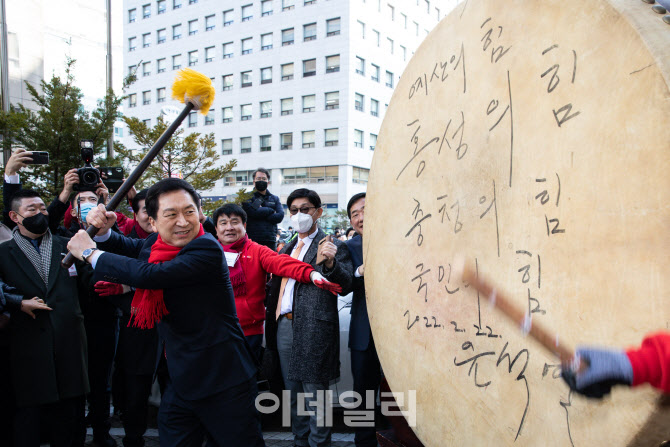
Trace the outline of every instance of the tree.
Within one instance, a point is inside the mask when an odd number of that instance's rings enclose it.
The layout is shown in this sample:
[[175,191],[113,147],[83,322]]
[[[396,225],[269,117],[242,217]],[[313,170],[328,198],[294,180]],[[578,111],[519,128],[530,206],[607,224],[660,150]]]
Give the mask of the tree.
[[327,223],[330,229],[339,228],[345,230],[350,226],[350,221],[346,210],[342,209],[338,209],[334,214],[329,217]]
[[[178,177],[188,181],[197,191],[204,191],[213,189],[217,181],[221,180],[237,165],[237,161],[233,159],[218,167],[219,155],[216,150],[216,144],[213,133],[202,135],[198,133],[193,133],[183,136],[184,130],[179,128],[169,140],[157,156],[155,160],[147,169],[136,186],[138,190],[148,186],[164,178],[173,177]],[[143,149],[137,150],[132,150],[125,148],[119,148],[118,153],[125,161],[127,167],[137,165],[170,124],[160,116],[155,126],[149,127],[142,121],[135,117],[124,117],[135,143]],[[223,205],[224,201],[204,201],[203,208],[206,214]],[[241,189],[230,202],[240,203],[248,198],[250,194]]]
[[[28,109],[22,104],[12,105],[9,113],[0,112],[0,130],[7,132],[9,138],[3,142],[3,149],[10,145],[19,146],[31,151],[49,151],[50,161],[48,165],[36,165],[22,173],[24,186],[37,190],[46,200],[57,195],[62,190],[64,174],[70,169],[84,165],[80,155],[80,140],[85,139],[93,140],[96,163],[103,161],[100,157],[106,147],[106,140],[113,130],[114,123],[118,118],[118,108],[123,100],[123,96],[118,96],[110,89],[92,112],[86,111],[81,102],[83,95],[81,91],[75,84],[73,69],[76,61],[68,57],[65,64],[65,78],[54,75],[49,81],[40,81],[40,92],[32,84],[25,82],[29,95],[39,108],[36,112]],[[104,159],[105,163],[112,161]]]

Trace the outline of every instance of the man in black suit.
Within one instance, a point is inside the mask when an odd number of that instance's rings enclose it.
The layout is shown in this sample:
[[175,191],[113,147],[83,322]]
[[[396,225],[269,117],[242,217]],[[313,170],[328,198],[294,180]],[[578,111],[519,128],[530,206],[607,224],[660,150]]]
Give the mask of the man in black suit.
[[[332,427],[324,426],[323,416],[325,409],[317,400],[319,392],[324,400],[330,383],[340,377],[339,346],[339,321],[337,296],[311,284],[302,284],[291,279],[275,276],[272,281],[266,321],[266,336],[268,349],[278,352],[285,387],[291,392],[291,417],[295,446],[330,446]],[[318,228],[318,220],[322,215],[321,199],[315,191],[303,188],[294,191],[288,196],[287,202],[292,222],[297,229],[298,236],[280,251],[311,265],[329,281],[339,284],[346,295],[351,288],[352,266],[348,251],[342,241],[333,240]],[[311,408],[301,408],[302,414],[298,415],[298,393],[312,393],[304,396],[304,403]],[[312,416],[307,416],[306,410],[312,412]]]
[[[349,334],[349,345],[351,356],[351,365],[354,384],[354,391],[358,393],[363,399],[359,409],[366,409],[375,408],[376,398],[368,400],[368,391],[372,391],[370,395],[375,397],[381,381],[381,368],[371,331],[367,310],[364,279],[364,269],[362,243],[365,201],[366,194],[364,192],[352,196],[347,205],[347,211],[352,227],[357,233],[354,237],[346,242],[351,256],[354,268],[353,293]],[[368,427],[357,427],[355,431],[355,443],[357,447],[372,447],[377,446],[374,423]]]
[[36,312],[35,318],[21,312],[14,312],[10,321],[10,342],[12,379],[18,407],[15,419],[15,446],[39,446],[40,423],[47,426],[52,445],[57,446],[79,445],[84,442],[85,428],[83,424],[84,396],[89,390],[87,373],[86,338],[78,294],[92,292],[90,268],[79,263],[68,270],[60,267],[62,253],[66,252],[67,239],[51,234],[45,204],[35,191],[23,190],[14,194],[9,206],[9,218],[16,224],[11,240],[0,245],[0,276],[25,299],[40,298],[53,310]]
[[68,247],[74,256],[91,264],[95,271],[95,279],[124,284],[137,288],[133,305],[138,310],[133,315],[133,324],[148,328],[157,326],[168,368],[169,381],[161,402],[158,421],[161,446],[201,446],[205,435],[217,445],[254,447],[264,445],[255,404],[256,388],[256,365],[237,318],[233,292],[224,255],[219,242],[204,231],[199,223],[198,196],[191,185],[181,179],[169,178],[161,181],[149,188],[145,203],[155,233],[144,240],[130,239],[109,231],[117,216],[100,206],[88,213],[87,222],[100,229],[96,238],[102,252],[83,230],[71,239]]

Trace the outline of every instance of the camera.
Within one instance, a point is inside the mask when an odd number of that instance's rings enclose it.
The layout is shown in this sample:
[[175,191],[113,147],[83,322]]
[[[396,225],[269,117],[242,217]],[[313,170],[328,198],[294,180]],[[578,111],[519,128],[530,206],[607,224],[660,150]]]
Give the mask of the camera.
[[72,185],[75,191],[91,191],[95,192],[100,181],[100,174],[98,170],[92,166],[93,156],[94,156],[93,145],[93,140],[80,140],[81,156],[85,164],[84,167],[78,169],[77,173],[79,177],[79,184]]

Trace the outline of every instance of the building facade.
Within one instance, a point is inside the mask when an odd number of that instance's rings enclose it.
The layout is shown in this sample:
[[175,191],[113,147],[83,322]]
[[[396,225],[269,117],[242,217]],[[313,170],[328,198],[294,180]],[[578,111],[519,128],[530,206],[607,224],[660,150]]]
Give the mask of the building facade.
[[[216,89],[216,98],[208,116],[192,113],[183,125],[187,132],[214,133],[222,163],[234,158],[238,167],[212,190],[202,192],[204,197],[221,198],[235,193],[241,188],[253,188],[252,172],[259,166],[271,171],[269,190],[284,202],[293,189],[305,187],[318,191],[328,213],[344,208],[352,195],[365,190],[378,133],[393,90],[414,51],[429,32],[459,1],[453,0],[251,0],[245,1],[197,0],[125,0],[124,62],[127,72],[135,71],[139,80],[130,87],[125,113],[154,125],[161,114],[171,115],[179,104],[169,98],[171,85],[178,69],[190,67],[210,77]],[[134,144],[127,136],[123,143],[132,149]]]

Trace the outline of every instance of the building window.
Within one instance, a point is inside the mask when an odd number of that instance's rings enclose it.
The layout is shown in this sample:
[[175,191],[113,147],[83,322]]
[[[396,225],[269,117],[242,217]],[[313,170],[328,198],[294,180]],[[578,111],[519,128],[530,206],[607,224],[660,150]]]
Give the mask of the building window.
[[198,30],[198,21],[199,20],[195,19],[188,22],[188,28],[189,36],[197,34]]
[[189,0],[189,5],[196,4],[198,3],[198,0]]
[[386,71],[386,86],[392,88],[393,88],[394,84],[393,77],[393,73],[388,71]]
[[222,86],[223,84],[222,91],[224,91],[231,90],[233,86],[233,76],[234,75],[231,74],[227,75],[223,75],[222,78]]
[[371,99],[370,110],[370,114],[373,116],[377,117],[379,113],[379,103],[377,100],[373,99]]
[[181,54],[177,55],[173,55],[172,58],[172,66],[173,70],[177,70],[181,68]]
[[391,54],[394,54],[394,41],[392,39],[388,38],[387,39],[389,47],[389,50]]
[[316,59],[310,59],[308,60],[304,60],[303,63],[303,77],[307,77],[316,75]]
[[128,39],[128,51],[131,52],[136,50],[136,45],[137,39],[136,37],[132,37]]
[[415,29],[415,33],[418,38],[419,35],[419,26],[417,22],[413,22]]
[[261,35],[261,51],[268,50],[273,48],[273,33],[267,33]]
[[339,129],[337,128],[332,128],[330,129],[325,129],[325,146],[337,146],[339,141],[338,134],[339,136]]
[[222,123],[228,123],[232,122],[233,118],[233,107],[231,106],[229,107],[223,107],[222,110]]
[[375,134],[370,134],[370,150],[374,150],[376,146],[377,140],[377,135]]
[[173,10],[181,8],[182,4],[182,0],[173,0]]
[[205,61],[206,63],[211,62],[214,60],[215,48],[214,46],[210,47],[205,48]]
[[280,149],[283,150],[288,150],[292,149],[293,135],[292,133],[281,133],[280,136],[281,145]]
[[244,104],[240,106],[241,111],[241,115],[240,119],[243,121],[252,119],[252,105],[250,104]]
[[305,148],[314,148],[315,146],[315,133],[314,129],[309,131],[302,131],[302,147]]
[[253,175],[254,171],[234,171],[227,174],[224,178],[224,186],[252,186],[254,182],[253,181]]
[[285,99],[281,99],[281,114],[282,116],[287,115],[292,115],[293,113],[293,98],[283,98]]
[[198,62],[198,50],[195,50],[188,53],[188,64],[189,66],[193,66],[197,64]]
[[357,21],[358,26],[360,35],[363,40],[365,37],[365,23],[361,21]]
[[214,125],[215,121],[215,111],[214,109],[210,109],[208,113],[205,117],[205,125]]
[[206,32],[211,31],[215,29],[215,15],[210,15],[205,17],[205,26]]
[[143,77],[145,76],[149,76],[151,73],[151,62],[144,62],[142,65],[142,69]]
[[316,0],[304,0],[304,6],[312,5],[312,4],[316,3]]
[[406,61],[406,47],[405,47],[401,45],[400,44],[400,48],[402,53],[403,61]]
[[357,93],[355,93],[355,110],[360,111],[364,111],[364,95]]
[[180,39],[181,37],[181,30],[182,26],[181,24],[177,24],[172,26],[172,39],[175,40]]
[[116,127],[115,125],[114,130],[114,134],[116,137],[123,138],[123,128],[121,127]]
[[337,166],[318,166],[316,167],[288,168],[282,169],[283,183],[288,184],[315,183],[337,183],[339,179],[338,177],[339,167]]
[[314,112],[315,110],[315,95],[306,95],[302,97],[302,111],[303,113],[307,113]]
[[152,127],[151,126],[151,119],[145,119],[141,121],[143,122],[142,123],[148,128]]
[[252,52],[252,38],[250,37],[241,40],[242,55],[251,54]]
[[326,59],[326,73],[340,72],[340,56],[339,54],[337,55],[327,56]]
[[372,70],[371,79],[376,82],[379,82],[380,71],[380,67],[374,64],[371,64]]
[[166,42],[166,29],[165,28],[157,30],[157,44],[162,44]]
[[233,57],[233,42],[227,42],[229,43],[225,43],[222,45],[223,49],[223,54],[222,58],[224,59]]
[[250,153],[251,151],[251,137],[243,137],[241,138],[240,139],[240,152],[243,153]]
[[243,88],[252,86],[252,71],[247,71],[245,72],[241,72],[241,87]]
[[133,9],[128,10],[128,21],[129,23],[133,23],[136,21],[137,11],[134,7]]
[[264,152],[271,151],[271,135],[261,135],[259,138],[260,152]]
[[354,129],[354,146],[360,148],[364,147],[363,146],[363,132],[362,130]]
[[230,9],[223,12],[223,26],[225,27],[230,25],[233,24],[234,19],[233,18],[234,9]]
[[356,73],[364,76],[365,74],[365,59],[364,59],[360,57],[356,56],[356,59],[355,64],[356,62],[355,69]]
[[133,93],[128,96],[129,104],[129,108],[131,108],[136,107],[137,103],[137,94]]
[[157,13],[158,15],[163,14],[166,12],[166,0],[157,0]]
[[341,28],[341,24],[340,26],[341,21],[339,17],[337,18],[329,19],[326,21],[326,25],[327,37],[338,35],[340,34]]
[[128,74],[131,75],[135,73],[137,68],[136,65],[132,65],[128,67]]
[[282,46],[291,45],[294,43],[294,28],[288,28],[290,29],[286,29],[282,30]]
[[375,42],[377,47],[380,47],[380,35],[379,31],[373,29],[374,39]]
[[282,11],[286,11],[294,9],[294,0],[282,0]]
[[268,118],[272,117],[272,101],[263,101],[265,102],[260,102],[260,107],[261,113],[260,117],[263,118]]
[[253,15],[252,14],[252,3],[248,5],[242,6],[242,22],[248,21],[252,19]]
[[429,0],[425,0],[426,12],[428,14],[430,14],[430,2]]
[[166,89],[164,86],[163,88],[159,88],[156,90],[157,102],[157,103],[161,103],[166,101]]
[[142,6],[143,18],[144,19],[150,18],[151,14],[151,5],[149,4],[147,4]]
[[150,33],[146,33],[142,35],[142,40],[143,48],[147,48],[150,47],[151,41],[151,35]]
[[261,84],[267,84],[272,82],[272,67],[261,68]]
[[160,58],[162,59],[157,59],[157,73],[162,73],[166,71],[166,59],[164,58]]
[[401,13],[401,17],[403,24],[404,29],[407,29],[407,16],[405,14]]
[[394,21],[395,17],[395,8],[390,4],[388,4],[389,11],[389,15],[392,21]]
[[336,92],[329,92],[325,93],[325,110],[330,110],[339,109],[339,91],[334,91]]
[[232,139],[222,139],[221,142],[221,154],[224,155],[232,155]]
[[316,23],[311,23],[309,24],[303,25],[303,39],[304,41],[308,41],[315,40],[317,37],[317,32]]
[[353,167],[353,171],[352,180],[353,183],[367,184],[368,182],[369,173],[369,169],[360,168],[356,167]]
[[284,81],[293,79],[294,75],[294,64],[292,63],[287,63],[289,64],[285,64],[281,65],[281,73],[282,75],[281,80]]
[[197,125],[197,112],[190,112],[188,118],[188,127],[196,127]]
[[261,10],[262,16],[267,16],[272,15],[273,11],[272,6],[272,0],[262,0],[261,3]]

